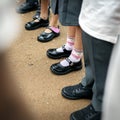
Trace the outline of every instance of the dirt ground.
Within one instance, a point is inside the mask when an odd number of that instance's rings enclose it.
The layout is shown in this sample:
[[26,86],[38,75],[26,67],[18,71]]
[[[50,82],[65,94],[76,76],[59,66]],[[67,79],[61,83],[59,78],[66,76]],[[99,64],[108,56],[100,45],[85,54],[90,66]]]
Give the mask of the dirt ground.
[[23,100],[27,105],[30,111],[41,120],[69,120],[69,117],[71,113],[79,109],[80,109],[89,104],[90,100],[68,100],[62,97],[61,94],[61,89],[66,86],[71,85],[78,84],[84,75],[84,67],[81,71],[73,72],[69,74],[61,76],[58,76],[51,73],[50,69],[49,69],[51,64],[52,64],[57,62],[61,60],[55,60],[49,59],[46,55],[46,50],[50,48],[54,48],[59,47],[65,43],[66,39],[66,28],[61,26],[60,28],[61,30],[61,35],[53,40],[49,42],[45,43],[41,43],[36,40],[37,36],[46,28],[41,28],[37,30],[31,31],[26,31],[24,28],[25,23],[31,20],[32,16],[33,16],[34,12],[30,12],[30,13],[19,15],[22,21],[22,32],[18,36],[17,40],[10,49],[7,54],[10,68],[11,68],[11,71],[15,78],[15,83],[18,88]]

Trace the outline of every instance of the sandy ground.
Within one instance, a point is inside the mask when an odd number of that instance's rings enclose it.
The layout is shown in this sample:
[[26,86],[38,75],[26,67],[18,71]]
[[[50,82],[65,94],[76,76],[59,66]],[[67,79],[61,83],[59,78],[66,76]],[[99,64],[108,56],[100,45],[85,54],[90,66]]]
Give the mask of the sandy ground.
[[26,31],[24,28],[24,24],[30,20],[31,20],[32,16],[33,16],[34,12],[33,12],[22,15],[19,15],[22,21],[22,31],[20,35],[19,33],[17,40],[10,49],[7,56],[8,56],[9,65],[12,73],[15,78],[15,83],[18,88],[20,93],[22,96],[22,98],[27,105],[30,111],[41,120],[69,120],[69,118],[70,114],[74,111],[82,108],[91,102],[88,100],[68,100],[62,97],[61,94],[61,90],[64,86],[73,85],[79,83],[80,81],[84,75],[84,67],[81,71],[73,72],[67,75],[59,76],[52,74],[50,70],[50,65],[56,62],[61,61],[59,60],[55,60],[49,59],[46,55],[46,50],[50,48],[54,48],[59,47],[65,43],[66,39],[66,31],[65,27],[60,27],[61,31],[61,35],[53,40],[49,42],[45,43],[41,43],[36,40],[37,36],[46,28],[41,28],[37,30],[31,31]]

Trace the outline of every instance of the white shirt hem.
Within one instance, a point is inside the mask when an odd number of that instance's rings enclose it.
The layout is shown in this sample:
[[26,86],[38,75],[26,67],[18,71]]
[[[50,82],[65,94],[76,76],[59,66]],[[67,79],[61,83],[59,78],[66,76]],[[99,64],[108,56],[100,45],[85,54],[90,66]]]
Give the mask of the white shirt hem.
[[88,28],[90,27],[88,27],[83,23],[81,19],[80,20],[80,25],[83,30],[84,31],[88,34],[98,39],[102,40],[113,43],[114,45],[117,41],[118,36],[114,37],[116,36],[108,36],[101,34],[98,33],[90,29]]

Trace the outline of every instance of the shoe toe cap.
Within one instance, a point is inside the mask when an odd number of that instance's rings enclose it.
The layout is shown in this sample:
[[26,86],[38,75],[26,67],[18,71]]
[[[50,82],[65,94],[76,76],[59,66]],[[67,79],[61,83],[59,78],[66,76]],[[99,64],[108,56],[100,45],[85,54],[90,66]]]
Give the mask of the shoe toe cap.
[[50,68],[53,70],[58,70],[59,68],[58,69],[58,64],[56,63],[57,64],[52,64]]
[[66,67],[64,67],[59,63],[54,63],[56,64],[52,64],[50,68],[52,72],[59,75],[60,73],[60,75],[64,74],[65,71],[66,73]]
[[73,92],[73,89],[71,89],[71,86],[67,86],[69,87],[64,87],[62,90],[62,94],[69,96],[72,96]]
[[41,35],[37,37],[37,40],[43,42],[45,40],[43,36]]
[[16,9],[16,12],[21,13],[21,10],[18,6]]
[[56,50],[57,49],[50,49],[47,51],[47,55],[48,54],[56,56],[57,55]]
[[26,29],[30,29],[31,28],[31,24],[30,23],[26,23],[25,26]]

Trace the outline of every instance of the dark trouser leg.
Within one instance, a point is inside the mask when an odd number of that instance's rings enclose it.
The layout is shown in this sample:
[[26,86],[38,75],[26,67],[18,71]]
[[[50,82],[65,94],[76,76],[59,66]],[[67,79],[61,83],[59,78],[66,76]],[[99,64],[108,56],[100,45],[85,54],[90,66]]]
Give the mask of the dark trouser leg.
[[84,52],[84,56],[85,70],[85,76],[82,80],[81,83],[83,86],[87,86],[91,87],[91,90],[94,82],[94,80],[93,73],[91,67],[89,58],[87,53],[87,49],[85,45],[85,47],[84,46],[83,44],[83,48],[85,48],[83,51]]
[[[93,91],[92,105],[93,105],[96,111],[101,111],[102,102],[104,90],[105,83],[107,72],[108,67],[111,54],[113,48],[113,44],[110,43],[102,40],[97,39],[89,35],[84,32],[82,33],[83,47],[84,48],[83,51],[85,50],[87,55],[85,55],[85,60],[88,59],[90,63],[91,73],[94,78]],[[86,74],[87,76],[87,73]]]
[[[84,39],[82,34],[82,38],[84,41],[83,42],[83,49],[84,57],[85,71],[85,77],[82,79],[81,84],[84,86],[88,86],[92,88],[90,89],[92,89],[94,81],[93,71],[92,70],[90,62],[90,57],[89,59],[88,53],[89,49],[92,49],[90,47],[92,46],[89,46],[90,42],[89,44],[90,41],[85,40],[87,41],[84,40],[85,39],[85,38]],[[86,44],[88,44],[88,45],[87,47]]]

